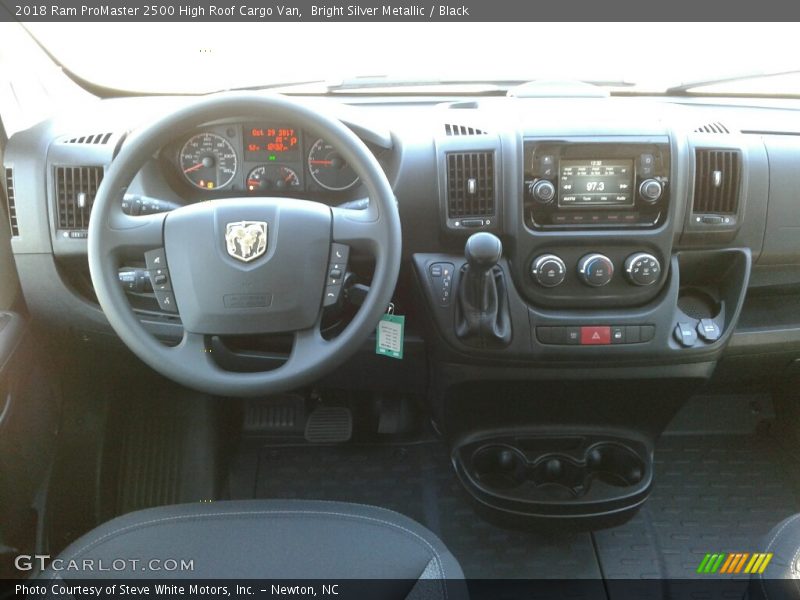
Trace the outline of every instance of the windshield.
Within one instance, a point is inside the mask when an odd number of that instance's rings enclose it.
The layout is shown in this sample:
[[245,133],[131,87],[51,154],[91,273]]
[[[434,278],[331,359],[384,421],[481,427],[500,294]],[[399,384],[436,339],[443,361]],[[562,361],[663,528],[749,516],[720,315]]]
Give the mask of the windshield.
[[[658,93],[691,82],[718,81],[759,73],[787,72],[800,68],[796,47],[799,24],[699,23],[323,23],[70,23],[32,23],[25,26],[62,65],[85,80],[106,88],[153,93],[193,93],[314,81],[323,81],[307,91],[328,91],[332,85],[358,78],[385,78],[387,88],[419,83],[473,82],[484,85],[467,87],[464,92],[502,90],[515,82],[548,79],[596,82],[615,90]],[[689,89],[701,93],[740,93],[800,95],[800,84],[797,76],[747,80],[746,85],[733,81]]]

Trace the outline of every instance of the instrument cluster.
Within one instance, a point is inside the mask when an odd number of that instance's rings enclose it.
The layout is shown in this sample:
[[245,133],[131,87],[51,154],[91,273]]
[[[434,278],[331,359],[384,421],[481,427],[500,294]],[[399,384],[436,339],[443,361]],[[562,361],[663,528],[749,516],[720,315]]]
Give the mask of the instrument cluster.
[[161,155],[171,182],[176,189],[187,194],[200,191],[207,198],[223,197],[227,195],[324,195],[349,196],[360,188],[358,176],[345,160],[335,146],[324,139],[312,136],[288,123],[267,123],[243,122],[206,127],[181,137],[163,151]]

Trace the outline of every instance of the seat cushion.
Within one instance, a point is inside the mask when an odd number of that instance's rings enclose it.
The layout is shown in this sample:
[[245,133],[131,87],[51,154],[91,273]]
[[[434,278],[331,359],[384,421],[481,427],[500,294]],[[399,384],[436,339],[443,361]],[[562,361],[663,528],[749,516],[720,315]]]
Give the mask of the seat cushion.
[[762,552],[774,554],[764,573],[753,576],[750,583],[750,598],[754,600],[795,600],[800,597],[800,513],[781,522],[766,536]]
[[[463,579],[461,568],[442,542],[432,533],[414,521],[395,512],[376,507],[335,502],[278,500],[260,501],[256,500],[189,504],[154,508],[126,514],[102,525],[71,544],[43,575],[52,578],[152,578],[156,577],[218,579],[340,579],[454,580]],[[180,568],[181,561],[192,561],[192,570]],[[161,571],[146,568],[153,559]],[[438,584],[442,597],[447,595],[446,585]],[[108,570],[98,570],[100,560]]]

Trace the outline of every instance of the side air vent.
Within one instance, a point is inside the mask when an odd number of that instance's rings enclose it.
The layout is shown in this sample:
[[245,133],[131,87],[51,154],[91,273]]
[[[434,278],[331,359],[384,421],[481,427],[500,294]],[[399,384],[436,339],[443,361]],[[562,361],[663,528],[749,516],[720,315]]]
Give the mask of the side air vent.
[[693,207],[693,213],[709,213],[717,215],[732,215],[737,213],[738,209],[741,174],[741,157],[739,151],[725,150],[697,149],[695,153],[696,168]]
[[480,129],[463,125],[449,124],[445,124],[445,131],[447,136],[461,136],[484,135],[487,133]]
[[98,188],[103,178],[104,171],[102,166],[79,166],[75,167],[55,167],[55,182],[59,227],[63,230],[82,230],[87,229],[91,210]]
[[490,152],[472,152],[470,153],[450,153],[446,154],[447,164],[448,218],[492,216],[495,212],[495,187],[494,154]]
[[63,140],[63,143],[68,144],[107,144],[112,136],[112,133],[97,133],[88,135],[70,138]]
[[11,233],[12,237],[19,237],[19,230],[16,209],[15,193],[13,179],[13,170],[10,168],[6,168],[5,172],[6,182],[6,192],[8,204],[8,217],[9,217]]
[[730,133],[729,129],[723,123],[719,122],[712,122],[703,125],[694,130],[696,132],[703,133],[722,134],[726,134]]

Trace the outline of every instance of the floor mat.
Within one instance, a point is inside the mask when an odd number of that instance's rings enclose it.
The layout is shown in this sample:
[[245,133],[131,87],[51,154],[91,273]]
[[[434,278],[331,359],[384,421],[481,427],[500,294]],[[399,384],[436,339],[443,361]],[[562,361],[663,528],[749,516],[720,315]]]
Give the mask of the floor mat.
[[[656,450],[654,491],[645,506],[631,521],[623,526],[593,533],[602,571],[605,579],[624,579],[657,578],[674,580],[697,578],[696,569],[707,552],[764,552],[762,540],[772,527],[789,515],[800,512],[800,464],[772,437],[755,434],[746,436],[727,436],[669,435],[662,438]],[[719,585],[720,575],[706,576],[714,582],[713,593],[707,597],[741,597],[747,580],[747,575],[735,576],[727,589]],[[693,585],[692,592],[695,596],[699,589]],[[682,597],[671,592],[668,597]]]
[[586,533],[552,536],[517,533],[498,528],[480,519],[469,504],[455,476],[445,447],[439,441],[404,445],[272,446],[262,449],[255,493],[258,498],[294,498],[336,500],[377,505],[405,514],[423,524],[440,536],[456,557],[469,578],[580,579],[597,579],[601,577],[590,534]]

